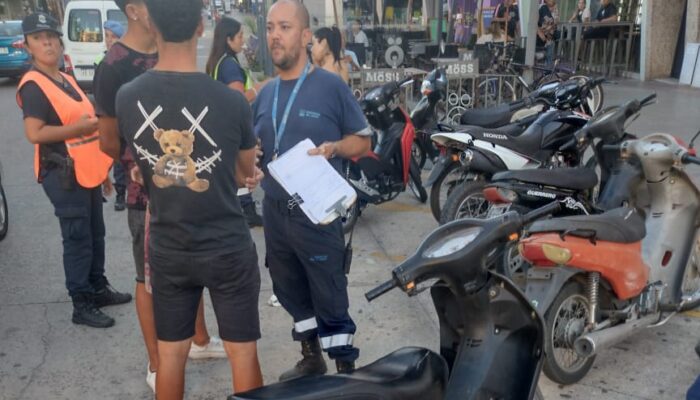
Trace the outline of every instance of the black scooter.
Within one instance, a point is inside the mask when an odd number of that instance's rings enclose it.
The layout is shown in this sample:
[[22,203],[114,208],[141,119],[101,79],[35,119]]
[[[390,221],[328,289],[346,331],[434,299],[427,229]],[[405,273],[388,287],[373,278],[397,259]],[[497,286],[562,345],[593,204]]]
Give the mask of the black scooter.
[[494,251],[500,243],[517,240],[523,226],[558,209],[560,204],[555,202],[525,215],[509,212],[493,219],[462,219],[437,228],[425,239],[412,256],[393,270],[391,279],[365,294],[369,302],[397,287],[412,296],[429,288],[440,322],[440,354],[418,347],[402,348],[352,373],[307,377],[274,384],[250,391],[230,396],[228,400],[256,400],[275,399],[298,400],[344,399],[409,400],[444,399],[454,400],[501,399],[538,399],[537,384],[543,361],[544,328],[543,321],[521,291],[508,279],[492,271],[491,264],[499,257]]

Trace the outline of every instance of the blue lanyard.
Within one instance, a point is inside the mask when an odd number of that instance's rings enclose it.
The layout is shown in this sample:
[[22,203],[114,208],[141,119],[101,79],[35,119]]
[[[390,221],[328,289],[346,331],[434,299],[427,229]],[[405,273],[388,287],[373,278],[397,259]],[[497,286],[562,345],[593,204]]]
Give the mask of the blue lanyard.
[[285,130],[290,111],[297,95],[310,70],[311,64],[307,63],[290,96],[287,102],[283,116],[278,130],[277,121],[278,98],[279,96],[280,80],[279,76],[276,80],[272,112],[272,119],[275,135],[274,158],[276,158],[279,153],[279,146]]

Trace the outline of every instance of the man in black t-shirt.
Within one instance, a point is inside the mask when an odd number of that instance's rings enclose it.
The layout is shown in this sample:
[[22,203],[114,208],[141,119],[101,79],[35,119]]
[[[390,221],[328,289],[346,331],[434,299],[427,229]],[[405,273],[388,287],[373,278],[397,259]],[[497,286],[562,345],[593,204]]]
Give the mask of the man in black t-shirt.
[[185,366],[194,331],[195,317],[203,289],[209,288],[221,335],[235,376],[234,392],[244,391],[262,385],[262,379],[257,357],[256,341],[260,338],[258,307],[260,277],[255,246],[237,197],[238,185],[246,185],[246,177],[256,176],[255,159],[256,154],[250,106],[242,95],[198,71],[196,59],[198,37],[202,35],[201,0],[145,0],[159,51],[159,60],[155,67],[122,87],[117,94],[116,109],[120,132],[127,142],[140,168],[149,198],[150,226],[149,260],[160,365],[156,380],[156,393],[162,398],[177,399],[183,396]]
[[[601,4],[596,16],[595,20],[602,23],[609,22],[617,22],[617,7],[613,4],[612,0],[601,0]],[[592,27],[585,31],[583,35],[584,39],[608,39],[611,29],[610,27]]]
[[518,6],[514,4],[514,0],[505,0],[504,2],[498,5],[494,15],[493,21],[501,24],[503,31],[507,32],[508,40],[513,40],[516,36],[519,29],[519,11]]

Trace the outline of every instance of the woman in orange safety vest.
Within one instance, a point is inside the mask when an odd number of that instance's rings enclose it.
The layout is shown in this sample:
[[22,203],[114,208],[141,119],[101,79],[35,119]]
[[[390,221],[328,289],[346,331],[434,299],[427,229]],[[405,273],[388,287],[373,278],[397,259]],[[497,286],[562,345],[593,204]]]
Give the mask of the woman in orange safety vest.
[[100,307],[131,301],[131,295],[117,292],[110,286],[105,276],[105,230],[102,207],[102,184],[106,183],[112,160],[99,149],[98,122],[92,105],[73,78],[59,70],[63,49],[58,21],[46,13],[35,13],[25,18],[22,23],[26,49],[33,59],[33,68],[25,74],[18,86],[17,101],[23,112],[26,138],[34,145],[34,173],[55,209],[55,214],[59,219],[63,243],[63,262],[67,288],[73,302],[72,323],[104,328],[114,325],[114,319],[101,312]]

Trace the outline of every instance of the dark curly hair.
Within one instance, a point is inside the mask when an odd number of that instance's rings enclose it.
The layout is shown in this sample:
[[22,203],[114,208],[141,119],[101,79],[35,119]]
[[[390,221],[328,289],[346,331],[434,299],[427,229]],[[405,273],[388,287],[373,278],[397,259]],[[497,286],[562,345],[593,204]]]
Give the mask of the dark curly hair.
[[192,39],[199,24],[202,18],[201,12],[203,8],[203,4],[202,0],[145,0],[149,13],[151,19],[166,42],[179,43]]

